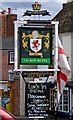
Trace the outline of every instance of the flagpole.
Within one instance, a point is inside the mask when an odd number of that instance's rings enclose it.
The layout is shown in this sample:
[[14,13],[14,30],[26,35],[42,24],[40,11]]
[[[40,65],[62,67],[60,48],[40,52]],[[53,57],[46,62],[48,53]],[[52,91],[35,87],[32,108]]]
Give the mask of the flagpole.
[[[56,84],[55,87],[57,87],[57,79],[58,65],[58,27],[59,21],[52,21],[52,24],[56,25],[55,26],[55,34],[54,39],[55,37],[54,42],[54,62],[55,76],[55,80]],[[55,120],[57,120],[57,116],[58,104],[58,97],[56,93],[55,94]]]

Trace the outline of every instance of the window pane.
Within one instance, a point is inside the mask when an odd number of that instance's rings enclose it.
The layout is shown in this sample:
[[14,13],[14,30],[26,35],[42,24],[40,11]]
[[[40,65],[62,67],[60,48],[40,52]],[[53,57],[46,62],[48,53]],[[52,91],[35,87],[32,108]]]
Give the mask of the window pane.
[[10,52],[10,63],[14,63],[14,52]]
[[68,109],[69,105],[68,107],[69,103],[68,94],[69,96],[68,91],[68,89],[65,89],[63,92],[63,93],[60,99],[59,110],[63,111],[67,111],[68,113]]
[[13,82],[14,78],[14,73],[9,73],[9,80],[11,81],[12,80]]
[[64,90],[63,93],[63,111],[68,111],[68,90]]
[[62,111],[62,95],[60,98],[59,109],[60,110]]

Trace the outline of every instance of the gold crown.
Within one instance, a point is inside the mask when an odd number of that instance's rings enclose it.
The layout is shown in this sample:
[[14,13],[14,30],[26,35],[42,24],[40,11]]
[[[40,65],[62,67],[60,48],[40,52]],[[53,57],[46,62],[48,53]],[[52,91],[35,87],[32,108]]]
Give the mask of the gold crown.
[[40,10],[41,8],[41,4],[38,4],[38,2],[36,2],[33,4],[32,5],[33,10]]

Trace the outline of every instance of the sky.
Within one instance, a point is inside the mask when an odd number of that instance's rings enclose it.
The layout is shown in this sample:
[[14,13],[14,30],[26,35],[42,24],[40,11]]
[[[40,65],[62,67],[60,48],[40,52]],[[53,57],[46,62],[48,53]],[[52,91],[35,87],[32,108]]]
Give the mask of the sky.
[[[2,8],[5,9],[7,12],[9,6],[11,8],[11,12],[14,13],[16,13],[18,17],[18,19],[24,20],[25,19],[34,19],[34,16],[30,17],[30,18],[27,16],[25,16],[23,17],[24,12],[27,10],[32,10],[32,5],[33,3],[38,1],[38,3],[40,3],[42,5],[41,10],[46,10],[52,15],[50,16],[43,16],[45,17],[40,16],[40,19],[48,19],[48,20],[53,18],[62,8],[62,4],[67,2],[67,0],[0,0],[0,11],[2,11],[1,7]],[[38,19],[38,16],[36,16],[36,19]]]
[[[28,1],[33,2],[36,0],[0,0],[0,1],[5,2],[24,2],[25,1],[26,2],[30,2]],[[61,2],[64,3],[62,2],[67,2],[67,0],[45,0],[45,2]],[[40,1],[44,2],[44,0],[38,0],[38,2],[42,2]]]

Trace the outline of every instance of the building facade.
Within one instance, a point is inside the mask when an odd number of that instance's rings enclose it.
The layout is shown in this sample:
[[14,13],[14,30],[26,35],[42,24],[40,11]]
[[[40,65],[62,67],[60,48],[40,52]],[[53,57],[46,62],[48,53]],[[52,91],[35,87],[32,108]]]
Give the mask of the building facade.
[[73,101],[73,91],[72,93],[73,89],[73,48],[72,50],[73,46],[72,48],[73,44],[73,21],[72,23],[73,19],[73,0],[68,0],[68,2],[64,4],[63,3],[63,7],[62,10],[52,19],[55,20],[59,21],[59,36],[62,42],[63,46],[65,50],[66,55],[68,59],[69,64],[71,69],[71,72],[68,78],[68,82],[66,86],[62,96],[61,99],[61,105],[60,105],[61,107],[59,109],[60,111],[68,113],[71,109],[73,106],[72,99]]
[[[0,19],[2,23],[1,26],[1,32],[0,38],[1,36],[1,41],[2,45],[0,51],[0,71],[0,95],[1,93],[0,102],[1,100],[0,105],[1,105],[4,107],[5,107],[4,100],[5,102],[7,98],[8,99],[10,103],[8,104],[7,104],[6,108],[11,112],[16,115],[25,115],[25,98],[26,90],[25,92],[26,82],[35,80],[33,78],[27,78],[23,79],[21,74],[17,75],[14,76],[14,72],[12,71],[14,68],[14,27],[13,22],[17,20],[17,16],[13,14],[5,14],[4,10],[0,16],[1,17]],[[69,63],[71,67],[71,71],[70,75],[68,79],[72,82],[73,80],[73,60],[72,62],[73,56],[73,52],[72,48],[73,42],[73,26],[72,22],[73,10],[73,2],[69,1],[68,2],[68,3],[63,4],[63,9],[52,19],[59,21],[59,36],[63,44],[64,49],[68,59]],[[60,104],[59,107],[59,111],[66,112],[68,113],[73,105],[72,100],[73,102],[73,83],[67,83],[66,87],[61,98]],[[19,65],[20,69],[36,69],[40,68],[43,69],[47,69],[48,67],[48,65],[43,66],[41,65]],[[38,25],[47,25],[45,21],[44,22],[40,21],[30,21],[28,19],[28,23],[31,27],[32,25],[37,26],[37,22],[39,23]],[[50,89],[50,107],[51,109],[53,105],[54,107],[54,90],[52,89]],[[8,71],[12,70],[11,71],[11,72]],[[46,79],[45,77],[44,79]]]
[[[16,14],[12,14],[9,12],[9,8],[8,10],[8,11],[7,15],[5,11],[3,11],[1,12],[0,17],[0,23],[1,23],[0,27],[1,25],[0,30],[0,44],[1,42],[0,47],[0,106],[4,107],[9,111],[17,115],[18,114],[19,116],[19,109],[17,105],[16,107],[15,101],[16,101],[20,104],[18,97],[19,97],[19,79],[18,81],[14,81],[14,74],[13,72],[9,73],[10,68],[12,71],[14,68],[14,21],[18,20],[17,19],[17,15]],[[16,110],[14,109],[17,108],[18,108],[18,111]],[[16,111],[18,112],[16,113],[15,111]]]

